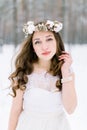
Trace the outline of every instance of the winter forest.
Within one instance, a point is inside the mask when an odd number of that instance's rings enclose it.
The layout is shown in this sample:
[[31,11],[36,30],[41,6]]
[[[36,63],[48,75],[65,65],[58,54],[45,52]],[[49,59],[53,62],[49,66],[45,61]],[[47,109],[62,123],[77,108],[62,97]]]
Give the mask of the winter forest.
[[0,45],[7,44],[16,44],[14,45],[20,44],[21,40],[22,42],[23,36],[22,27],[24,23],[29,20],[37,21],[45,19],[58,20],[62,22],[63,22],[64,28],[62,32],[63,38],[65,43],[72,44],[70,43],[74,44],[78,43],[82,44],[87,42],[87,32],[86,34],[87,28],[87,0],[53,0],[55,1],[51,0],[0,0]]

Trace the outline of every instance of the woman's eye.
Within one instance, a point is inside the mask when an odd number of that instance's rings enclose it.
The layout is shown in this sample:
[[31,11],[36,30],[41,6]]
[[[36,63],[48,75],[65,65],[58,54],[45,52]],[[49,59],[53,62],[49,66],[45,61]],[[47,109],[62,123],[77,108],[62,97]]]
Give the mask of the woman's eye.
[[42,42],[39,41],[37,41],[33,44],[38,44]]
[[50,38],[48,39],[46,40],[48,41],[52,41],[54,39]]

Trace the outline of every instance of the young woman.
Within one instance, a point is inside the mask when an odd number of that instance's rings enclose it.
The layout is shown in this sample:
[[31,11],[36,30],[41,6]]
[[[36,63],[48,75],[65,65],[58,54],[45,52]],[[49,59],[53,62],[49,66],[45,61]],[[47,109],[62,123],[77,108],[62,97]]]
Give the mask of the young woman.
[[53,21],[47,20],[46,22],[42,22],[35,24],[31,21],[27,22],[28,23],[24,25],[23,31],[26,35],[27,37],[21,48],[20,52],[17,57],[15,63],[15,71],[11,74],[9,78],[13,81],[12,82],[11,86],[13,91],[13,100],[11,112],[9,121],[8,130],[70,130],[70,127],[68,121],[66,117],[66,112],[70,114],[73,113],[76,107],[77,101],[75,89],[74,78],[74,72],[71,72],[70,68],[72,63],[72,59],[71,55],[67,52],[65,51],[64,46],[64,45],[60,36],[59,32],[62,28],[62,23],[61,23],[57,21]]

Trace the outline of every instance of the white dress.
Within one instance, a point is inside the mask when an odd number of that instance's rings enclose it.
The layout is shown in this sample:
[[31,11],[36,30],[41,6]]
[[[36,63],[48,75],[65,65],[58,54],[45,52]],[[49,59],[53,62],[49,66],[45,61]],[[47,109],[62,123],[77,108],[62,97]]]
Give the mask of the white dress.
[[67,119],[64,110],[61,99],[61,92],[59,91],[58,90],[55,85],[56,81],[58,78],[57,76],[53,76],[45,72],[39,74],[37,73],[33,73],[29,75],[28,74],[29,81],[26,86],[27,87],[24,94],[23,105],[23,110],[19,118],[16,130],[70,130],[70,127]]

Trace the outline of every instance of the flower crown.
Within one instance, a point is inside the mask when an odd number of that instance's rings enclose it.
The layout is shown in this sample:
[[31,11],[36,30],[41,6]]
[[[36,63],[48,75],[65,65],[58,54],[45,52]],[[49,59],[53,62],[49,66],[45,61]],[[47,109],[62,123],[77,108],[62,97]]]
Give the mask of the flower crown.
[[25,37],[27,37],[29,35],[33,34],[33,32],[40,31],[53,31],[57,33],[63,28],[63,24],[61,22],[57,21],[52,21],[48,20],[44,23],[45,22],[38,23],[40,24],[35,25],[33,21],[29,21],[25,24],[24,24],[23,28],[23,32],[24,32],[26,36]]

